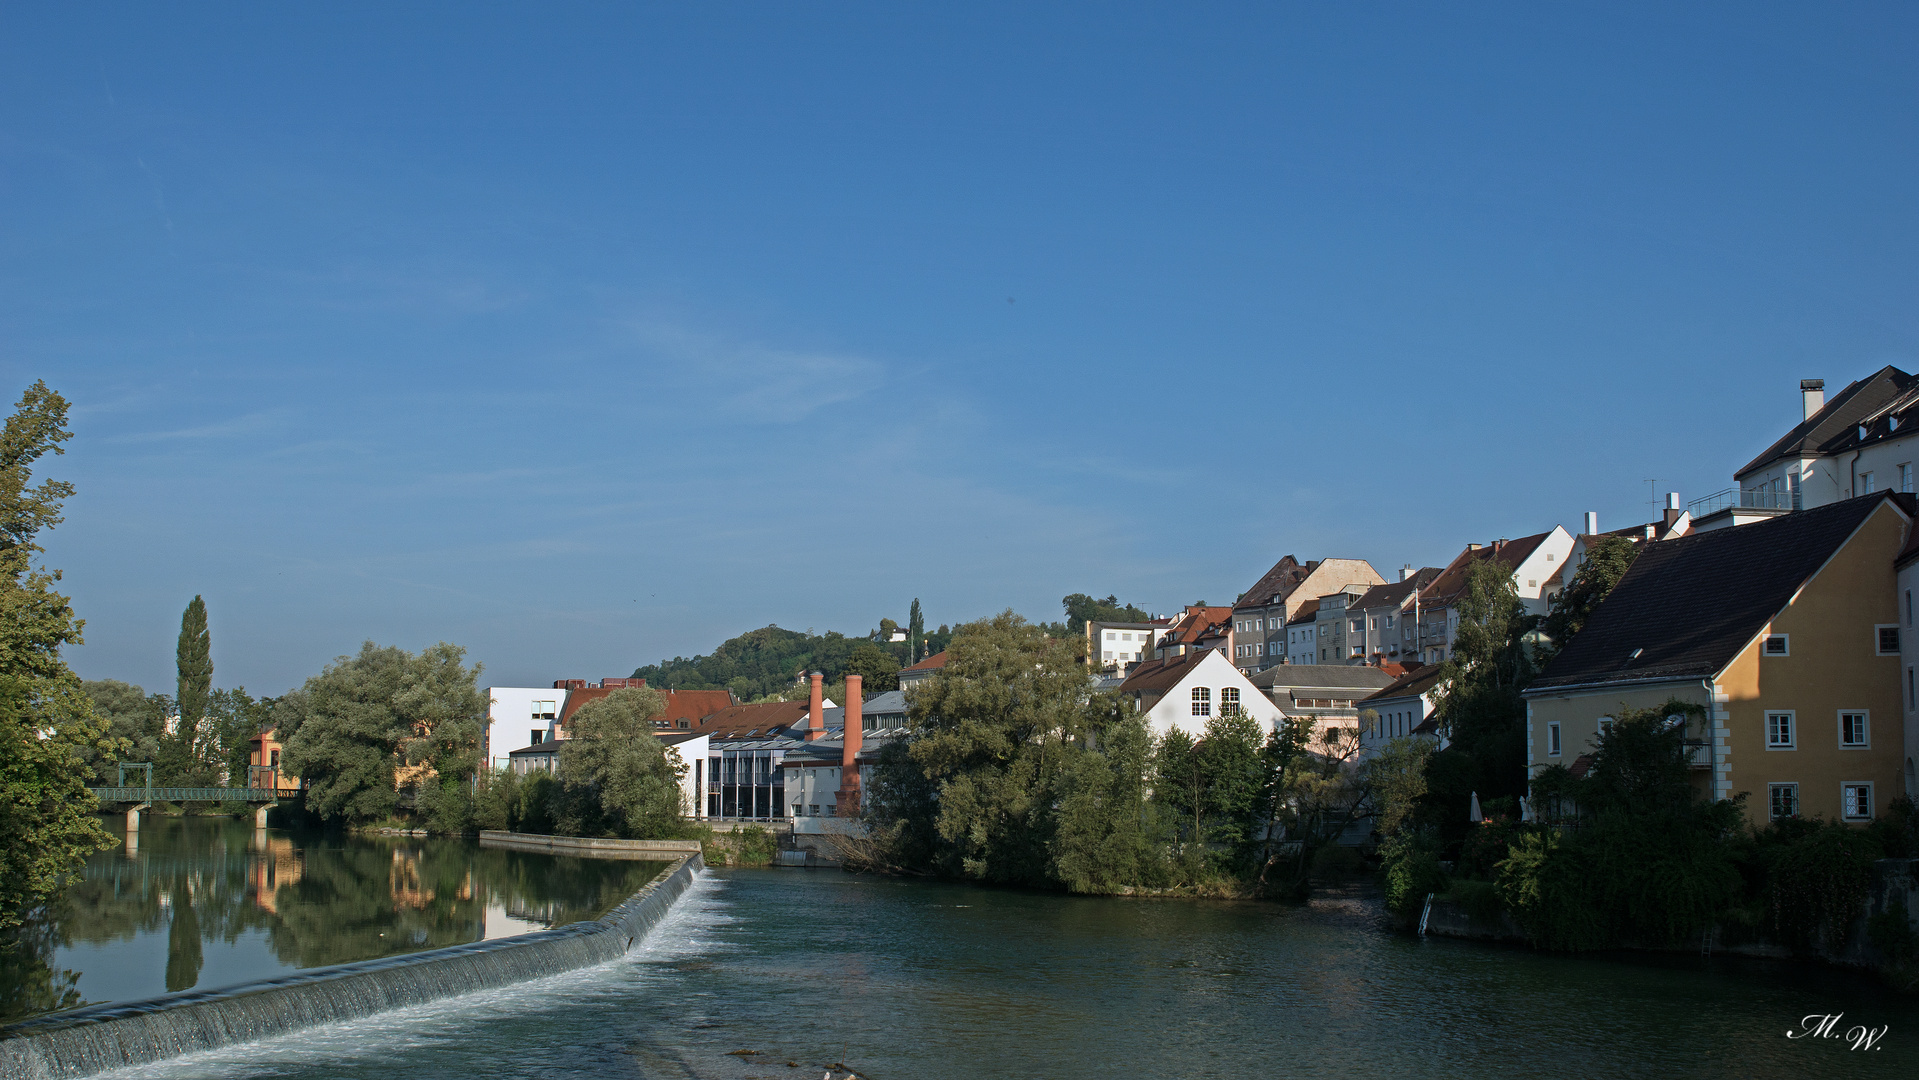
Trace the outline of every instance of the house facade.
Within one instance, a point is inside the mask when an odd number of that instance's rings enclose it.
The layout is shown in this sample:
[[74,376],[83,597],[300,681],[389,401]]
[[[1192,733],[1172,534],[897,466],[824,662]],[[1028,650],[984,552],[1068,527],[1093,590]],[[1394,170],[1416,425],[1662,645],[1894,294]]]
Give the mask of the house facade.
[[1341,664],[1361,661],[1360,653],[1363,625],[1356,603],[1369,589],[1366,585],[1352,584],[1340,591],[1320,596],[1315,610],[1314,629],[1315,655],[1311,662],[1322,664]]
[[1243,594],[1231,610],[1231,654],[1234,664],[1249,673],[1292,661],[1292,654],[1306,655],[1300,643],[1293,640],[1289,629],[1300,612],[1323,595],[1355,586],[1371,587],[1385,581],[1366,560],[1350,559],[1311,560],[1301,565],[1292,554],[1282,558]]
[[1329,728],[1356,728],[1360,725],[1358,702],[1394,682],[1394,676],[1371,666],[1336,664],[1289,664],[1268,669],[1252,676],[1252,682],[1282,716],[1312,721],[1313,738],[1317,739]]
[[1257,723],[1263,736],[1271,734],[1281,714],[1277,706],[1219,649],[1190,652],[1140,664],[1119,688],[1145,717],[1152,735],[1159,737],[1176,728],[1195,738],[1201,737],[1208,720],[1217,715],[1244,714]]
[[1690,761],[1699,791],[1718,800],[1747,794],[1746,811],[1752,823],[1793,816],[1867,822],[1904,788],[1908,709],[1902,686],[1909,660],[1896,564],[1909,542],[1915,505],[1911,496],[1883,492],[1728,529],[1706,531],[1648,546],[1587,623],[1526,690],[1529,768],[1534,775],[1556,763],[1572,767],[1592,751],[1619,709],[1657,707],[1674,698],[1704,707],[1705,720],[1688,723]]
[[1913,493],[1913,466],[1919,462],[1919,378],[1890,366],[1852,383],[1827,400],[1822,379],[1803,380],[1800,385],[1802,421],[1735,474],[1736,488],[1691,503],[1691,511],[1702,528],[1720,527],[1722,518],[1761,516],[1817,507],[1880,491]]
[[1507,572],[1528,615],[1544,615],[1549,607],[1553,589],[1563,587],[1565,578],[1562,573],[1573,545],[1573,536],[1562,526],[1555,525],[1553,530],[1512,540],[1498,539],[1486,545],[1469,544],[1431,583],[1414,594],[1410,641],[1402,639],[1402,654],[1419,663],[1438,664],[1450,656],[1456,638],[1459,618],[1457,604],[1464,595],[1473,564],[1490,560]]
[[1447,743],[1438,730],[1434,718],[1435,696],[1441,669],[1435,665],[1427,665],[1407,672],[1386,686],[1357,702],[1361,731],[1361,753],[1369,756],[1376,754],[1394,739],[1413,737],[1431,738],[1442,750]]
[[1426,568],[1416,571],[1409,566],[1402,569],[1400,581],[1375,586],[1347,606],[1356,614],[1349,615],[1350,636],[1348,661],[1368,664],[1397,663],[1414,656],[1407,633],[1406,615],[1411,609],[1414,594],[1435,580],[1442,571],[1437,568]]

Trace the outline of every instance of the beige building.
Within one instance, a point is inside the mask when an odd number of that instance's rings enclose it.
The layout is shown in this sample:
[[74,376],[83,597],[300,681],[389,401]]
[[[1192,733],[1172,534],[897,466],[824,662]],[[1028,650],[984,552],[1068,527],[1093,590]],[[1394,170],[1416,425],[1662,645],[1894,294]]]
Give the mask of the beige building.
[[1608,598],[1527,690],[1528,760],[1532,774],[1559,763],[1580,771],[1610,719],[1623,708],[1656,707],[1676,697],[1706,707],[1707,720],[1689,724],[1691,763],[1699,790],[1721,800],[1745,794],[1749,821],[1795,816],[1868,822],[1900,793],[1907,754],[1902,693],[1902,616],[1895,592],[1895,563],[1909,540],[1915,507],[1912,496],[1883,492],[1734,527],[1648,544]]

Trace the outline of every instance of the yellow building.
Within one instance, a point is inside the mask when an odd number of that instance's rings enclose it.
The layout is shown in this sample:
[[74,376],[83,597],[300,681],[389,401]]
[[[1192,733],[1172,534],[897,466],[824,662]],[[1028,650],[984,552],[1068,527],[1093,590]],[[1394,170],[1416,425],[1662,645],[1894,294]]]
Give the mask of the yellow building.
[[1611,594],[1526,691],[1529,771],[1534,775],[1556,763],[1582,773],[1609,718],[1623,708],[1654,707],[1676,697],[1707,707],[1707,719],[1688,730],[1695,780],[1701,791],[1722,799],[1745,793],[1751,822],[1791,816],[1868,822],[1902,793],[1907,751],[1901,683],[1901,627],[1894,566],[1908,540],[1916,511],[1913,495],[1880,493],[1646,546]]

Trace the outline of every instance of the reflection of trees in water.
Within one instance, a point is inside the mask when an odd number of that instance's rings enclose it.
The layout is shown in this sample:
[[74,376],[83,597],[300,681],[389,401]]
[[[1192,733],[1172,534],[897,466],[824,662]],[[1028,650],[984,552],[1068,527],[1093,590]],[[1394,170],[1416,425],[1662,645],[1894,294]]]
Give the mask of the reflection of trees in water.
[[56,930],[48,923],[30,922],[17,930],[0,938],[0,1023],[6,1023],[41,1013],[80,1006],[84,1002],[76,988],[79,972],[54,968],[53,963]]
[[168,990],[190,989],[199,980],[205,942],[233,943],[246,930],[263,929],[273,956],[301,968],[361,960],[480,940],[488,907],[533,914],[555,925],[597,917],[648,882],[663,864],[601,861],[492,849],[456,840],[402,841],[303,834],[255,834],[246,820],[156,819],[143,829],[137,858],[118,850],[95,854],[76,883],[47,914],[10,939],[0,939],[0,1021],[80,1005],[75,973],[54,968],[54,948],[79,943],[102,945],[166,933]]

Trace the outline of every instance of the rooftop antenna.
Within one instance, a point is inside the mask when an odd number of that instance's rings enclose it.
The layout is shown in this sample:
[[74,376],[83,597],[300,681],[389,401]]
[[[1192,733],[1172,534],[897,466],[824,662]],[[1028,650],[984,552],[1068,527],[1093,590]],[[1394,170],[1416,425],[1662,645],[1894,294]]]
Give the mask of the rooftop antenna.
[[1649,495],[1648,504],[1652,509],[1656,517],[1660,507],[1657,495],[1657,487],[1660,481],[1656,478],[1650,478],[1645,481],[1649,486]]

